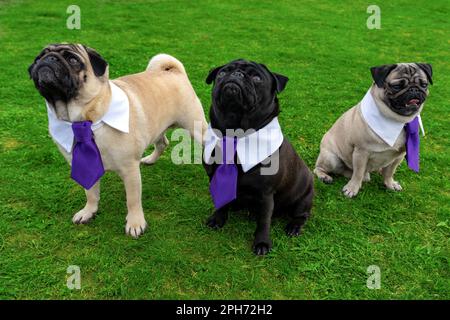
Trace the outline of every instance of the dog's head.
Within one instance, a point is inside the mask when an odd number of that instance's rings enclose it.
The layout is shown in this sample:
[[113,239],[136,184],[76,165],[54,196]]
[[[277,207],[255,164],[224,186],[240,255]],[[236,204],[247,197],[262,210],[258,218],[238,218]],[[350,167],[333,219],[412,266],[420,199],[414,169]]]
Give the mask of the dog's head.
[[212,93],[211,122],[219,122],[218,127],[229,129],[241,129],[246,130],[250,128],[256,129],[260,126],[268,122],[279,113],[277,95],[285,88],[288,78],[284,76],[270,71],[265,65],[251,61],[240,59],[215,68],[211,70],[206,80],[207,85],[214,82]]
[[28,70],[30,76],[34,82],[35,86],[40,93],[47,101],[53,105],[57,102],[60,101],[66,104],[76,98],[82,98],[88,100],[95,96],[101,86],[108,78],[108,64],[96,51],[81,44],[51,44],[44,48],[36,58]]
[[375,95],[392,111],[398,116],[405,118],[411,118],[418,114],[422,109],[424,103],[429,93],[428,88],[432,81],[432,68],[430,64],[418,63],[401,63],[397,64],[385,65],[371,68],[372,77],[375,83],[374,88]]

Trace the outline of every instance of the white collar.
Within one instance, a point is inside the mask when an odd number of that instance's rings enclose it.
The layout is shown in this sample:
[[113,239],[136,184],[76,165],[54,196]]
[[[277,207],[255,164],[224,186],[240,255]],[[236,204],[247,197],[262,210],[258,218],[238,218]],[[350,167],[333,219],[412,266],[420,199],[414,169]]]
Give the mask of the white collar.
[[[372,130],[384,141],[390,146],[393,147],[397,139],[401,133],[406,123],[399,122],[393,119],[386,117],[379,109],[371,93],[371,89],[370,88],[364,97],[361,102],[361,112],[365,121]],[[419,122],[423,135],[425,135],[420,115],[418,115]]]
[[[122,132],[127,133],[129,132],[129,103],[128,98],[124,91],[111,81],[110,80],[111,96],[111,101],[105,114],[102,118],[92,125],[92,130],[94,131],[101,127],[104,123]],[[72,128],[72,123],[70,122],[58,119],[53,110],[46,101],[48,116],[50,134],[56,142],[60,145],[69,153],[71,152],[74,139]]]
[[[259,130],[237,139],[237,148],[238,163],[241,164],[243,171],[246,172],[264,160],[278,150],[284,140],[277,116],[268,124]],[[217,147],[220,149],[222,148],[222,138],[219,130],[214,130],[209,124],[205,137],[204,159],[206,163],[210,163],[213,150]],[[215,163],[222,163],[222,159]]]

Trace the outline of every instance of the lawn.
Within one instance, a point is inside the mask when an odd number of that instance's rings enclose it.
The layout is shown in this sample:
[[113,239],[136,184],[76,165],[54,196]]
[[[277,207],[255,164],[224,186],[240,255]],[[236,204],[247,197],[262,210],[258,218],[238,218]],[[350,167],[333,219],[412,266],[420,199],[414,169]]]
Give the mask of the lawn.
[[[381,30],[369,30],[366,26],[368,1],[362,1],[155,1],[75,1],[81,9],[81,30],[66,29],[67,8],[71,1],[0,1],[0,299],[450,299],[450,193],[449,172],[450,30],[448,1],[398,1],[381,4]],[[83,43],[98,50],[109,63],[111,78],[142,71],[152,56],[161,52],[172,54],[182,61],[207,114],[210,104],[210,88],[204,81],[210,68],[240,57],[262,62],[291,79],[280,97],[281,109],[280,122],[284,132],[310,168],[314,166],[322,136],[339,116],[363,97],[371,83],[370,66],[397,62],[427,62],[433,64],[434,84],[422,117],[427,135],[421,139],[421,171],[417,175],[402,164],[395,177],[403,184],[404,191],[397,193],[385,191],[380,176],[374,175],[355,199],[347,199],[340,193],[346,179],[340,177],[330,186],[315,181],[316,195],[312,216],[299,238],[288,238],[283,232],[284,220],[274,220],[272,233],[275,249],[266,257],[255,257],[250,249],[255,225],[244,212],[234,214],[221,231],[210,230],[203,224],[214,208],[208,192],[208,180],[201,165],[174,165],[170,158],[173,142],[156,165],[142,168],[144,212],[150,228],[136,241],[124,235],[126,208],[123,184],[115,174],[108,172],[102,182],[102,197],[98,217],[90,225],[74,226],[70,217],[84,205],[84,192],[69,176],[70,169],[48,135],[45,105],[28,76],[27,69],[44,45],[63,41]],[[78,265],[81,270],[81,290],[69,290],[66,285],[68,265]],[[373,290],[366,287],[369,265],[377,265],[381,271],[381,288]]]

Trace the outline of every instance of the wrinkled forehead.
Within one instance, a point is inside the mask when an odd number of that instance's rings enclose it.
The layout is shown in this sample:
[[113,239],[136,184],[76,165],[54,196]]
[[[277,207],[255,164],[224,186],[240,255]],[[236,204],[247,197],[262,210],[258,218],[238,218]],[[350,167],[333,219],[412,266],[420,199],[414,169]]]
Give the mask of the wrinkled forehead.
[[257,71],[261,73],[267,73],[267,72],[264,67],[263,68],[260,64],[253,61],[243,60],[245,59],[238,59],[240,60],[235,60],[226,65],[225,68],[233,69],[240,69],[244,71],[248,71],[252,70]]
[[53,52],[58,53],[62,55],[65,53],[69,52],[73,54],[75,54],[83,58],[86,58],[86,51],[83,45],[79,44],[69,44],[63,43],[61,44],[51,44],[44,48],[42,52],[41,51],[41,56],[42,56],[48,53]]
[[415,81],[419,79],[427,80],[427,76],[423,70],[421,70],[419,66],[413,63],[401,63],[388,75],[387,79],[388,81],[396,79],[405,79],[409,81]]

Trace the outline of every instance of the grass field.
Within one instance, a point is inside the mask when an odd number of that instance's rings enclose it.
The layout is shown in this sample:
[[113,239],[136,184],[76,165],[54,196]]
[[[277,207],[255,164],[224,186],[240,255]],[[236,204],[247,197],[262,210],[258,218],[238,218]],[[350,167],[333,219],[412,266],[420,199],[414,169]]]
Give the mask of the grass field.
[[[450,29],[448,1],[401,1],[381,3],[381,30],[369,30],[366,26],[368,1],[122,1],[75,1],[81,7],[81,30],[67,30],[66,25],[68,1],[0,1],[0,298],[27,299],[390,299],[450,299],[449,237],[450,233],[449,174]],[[170,147],[155,166],[142,168],[144,212],[150,227],[138,241],[124,235],[126,207],[123,185],[115,174],[107,173],[102,182],[102,197],[98,217],[88,226],[74,226],[71,216],[85,204],[84,190],[69,178],[69,168],[48,135],[45,105],[27,74],[27,69],[44,45],[63,41],[83,43],[97,49],[109,62],[111,77],[142,71],[151,56],[163,51],[182,60],[207,113],[210,103],[210,87],[203,82],[210,68],[239,57],[260,61],[291,79],[281,97],[280,122],[285,134],[311,169],[318,154],[321,137],[341,113],[358,102],[371,84],[369,68],[376,65],[399,62],[429,62],[434,67],[434,84],[422,115],[427,135],[421,139],[421,173],[415,174],[402,164],[396,176],[405,189],[399,193],[385,191],[380,176],[374,175],[355,199],[349,200],[340,194],[346,179],[340,178],[330,187],[316,181],[316,195],[312,218],[308,222],[301,237],[292,239],[283,234],[284,220],[274,220],[272,232],[275,247],[268,257],[258,258],[250,250],[255,224],[243,213],[235,214],[221,231],[211,231],[203,225],[213,208],[208,191],[208,181],[201,165],[175,165],[170,161]],[[66,286],[68,265],[77,265],[81,268],[82,290],[69,290]],[[372,291],[366,287],[367,267],[375,264],[381,268],[381,289]]]

